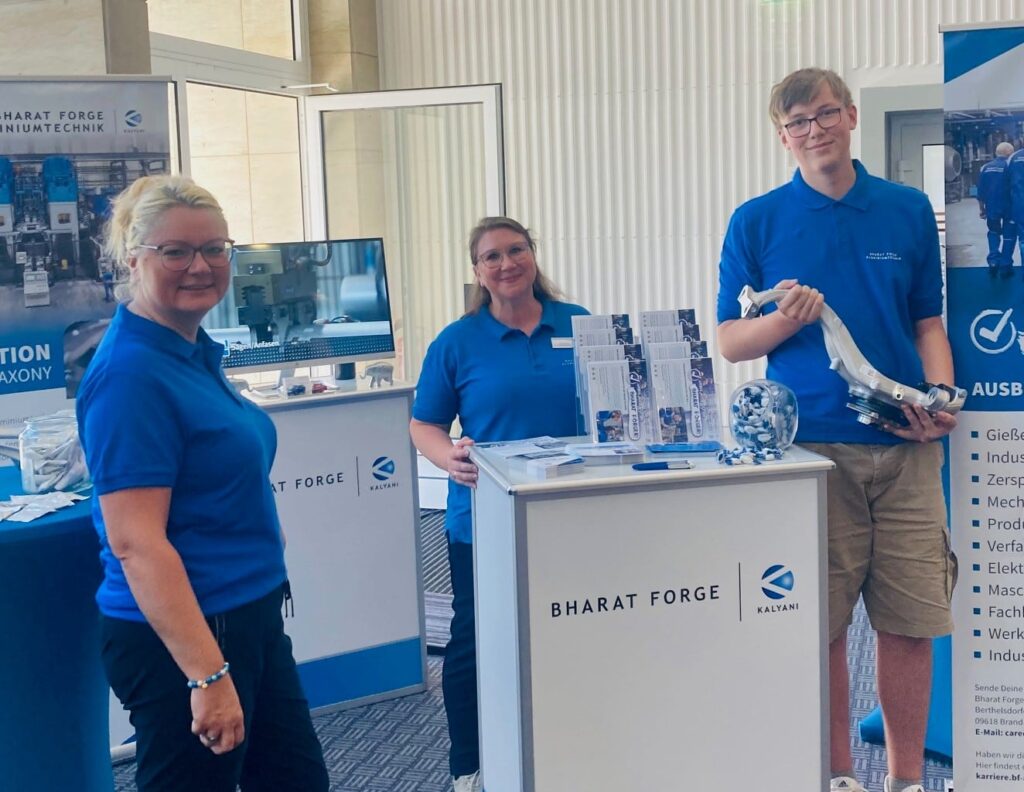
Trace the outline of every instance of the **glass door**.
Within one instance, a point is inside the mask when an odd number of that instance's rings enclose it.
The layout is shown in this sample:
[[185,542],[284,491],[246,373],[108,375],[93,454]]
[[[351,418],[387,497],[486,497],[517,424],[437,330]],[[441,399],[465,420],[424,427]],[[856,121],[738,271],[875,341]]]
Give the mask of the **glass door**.
[[462,87],[329,95],[305,98],[306,175],[310,200],[306,232],[308,240],[383,237],[396,342],[396,378],[415,382],[427,347],[440,329],[463,313],[465,285],[472,280],[467,244],[469,231],[482,216],[504,214],[503,146],[500,84]]

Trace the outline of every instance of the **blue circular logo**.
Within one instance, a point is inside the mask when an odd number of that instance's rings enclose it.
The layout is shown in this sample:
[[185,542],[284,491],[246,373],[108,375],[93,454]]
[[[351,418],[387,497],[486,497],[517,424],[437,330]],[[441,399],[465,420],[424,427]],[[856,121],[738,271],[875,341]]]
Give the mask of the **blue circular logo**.
[[762,591],[768,599],[779,600],[784,598],[794,589],[795,579],[793,572],[786,565],[777,564],[766,569],[762,576]]
[[126,124],[130,127],[134,128],[140,126],[143,121],[142,113],[136,110],[130,110],[125,113],[124,119]]
[[374,460],[371,470],[373,477],[379,481],[385,481],[391,478],[395,473],[396,468],[394,460],[386,456],[382,456]]

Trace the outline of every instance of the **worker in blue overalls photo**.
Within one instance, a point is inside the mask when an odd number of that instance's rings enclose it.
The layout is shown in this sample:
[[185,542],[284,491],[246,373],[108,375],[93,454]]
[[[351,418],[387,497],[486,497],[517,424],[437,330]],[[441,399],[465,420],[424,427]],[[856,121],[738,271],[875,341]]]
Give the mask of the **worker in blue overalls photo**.
[[1002,142],[997,145],[995,158],[983,166],[980,171],[977,192],[980,215],[987,223],[988,230],[987,234],[988,250],[987,261],[991,275],[1001,274],[1005,277],[1012,276],[1013,256],[1017,235],[1017,227],[1011,216],[1010,186],[1008,159],[1014,153],[1012,143]]

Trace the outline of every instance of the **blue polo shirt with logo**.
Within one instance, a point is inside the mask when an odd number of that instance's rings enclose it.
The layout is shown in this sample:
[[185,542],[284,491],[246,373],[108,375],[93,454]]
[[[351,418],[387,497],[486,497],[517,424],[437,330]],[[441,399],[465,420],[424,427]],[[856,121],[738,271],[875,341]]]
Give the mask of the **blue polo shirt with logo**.
[[[231,388],[221,370],[223,348],[200,329],[196,343],[191,343],[172,330],[133,313],[121,305],[115,315],[82,381],[76,404],[79,429],[96,496],[134,488],[152,487],[172,489],[166,536],[181,558],[202,611],[207,615],[225,612],[262,597],[284,582],[286,575],[279,522],[269,476],[276,449],[276,432],[270,417]],[[109,547],[99,497],[93,497],[93,519],[100,538],[104,579],[96,596],[101,613],[132,621],[145,621],[126,580],[121,564]]]
[[[934,213],[924,193],[870,175],[855,159],[856,183],[844,197],[836,201],[812,189],[797,170],[791,182],[738,207],[730,221],[721,256],[717,317],[719,323],[740,318],[737,296],[747,283],[758,291],[771,288],[788,277],[820,290],[829,304],[848,328],[857,346],[876,370],[904,384],[916,385],[924,380],[923,366],[914,343],[916,322],[943,313],[942,282],[938,235]],[[799,420],[797,442],[898,443],[902,440],[877,428],[857,423],[855,412],[845,407],[849,386],[830,368],[821,326],[809,324],[768,354],[767,376],[791,387],[798,398]]]
[[[579,305],[555,301],[543,301],[541,320],[530,336],[497,321],[486,307],[447,326],[430,345],[424,360],[413,407],[413,417],[420,421],[447,426],[458,416],[464,435],[479,443],[522,439],[541,435],[568,436],[576,434],[575,382],[572,347],[555,347],[553,339],[572,339],[571,316],[589,313]],[[449,479],[446,520],[447,531],[451,542],[472,543],[471,489]]]

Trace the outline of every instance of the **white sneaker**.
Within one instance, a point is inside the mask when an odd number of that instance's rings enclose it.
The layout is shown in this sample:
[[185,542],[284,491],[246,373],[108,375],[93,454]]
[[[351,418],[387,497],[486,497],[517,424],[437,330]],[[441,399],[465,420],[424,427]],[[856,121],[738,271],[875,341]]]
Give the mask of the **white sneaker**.
[[830,784],[830,792],[868,792],[855,778],[843,776],[832,778]]
[[454,792],[481,792],[482,788],[482,784],[479,771],[470,775],[466,775],[453,778],[453,788]]
[[[923,785],[912,785],[912,786],[905,788],[902,792],[925,792]],[[885,779],[884,788],[885,792],[890,792],[890,781],[891,777],[887,775]]]

